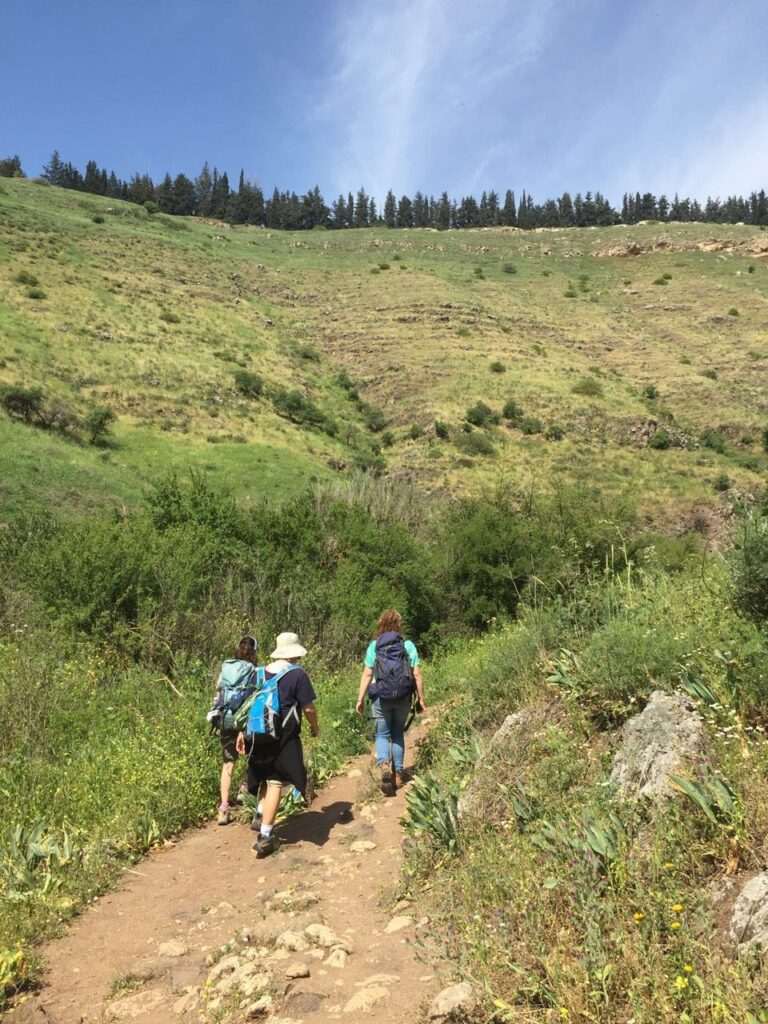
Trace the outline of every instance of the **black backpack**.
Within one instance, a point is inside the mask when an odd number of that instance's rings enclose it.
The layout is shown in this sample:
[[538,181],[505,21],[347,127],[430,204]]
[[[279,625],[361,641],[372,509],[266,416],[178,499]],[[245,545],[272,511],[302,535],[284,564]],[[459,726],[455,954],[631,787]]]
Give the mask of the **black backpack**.
[[403,636],[395,632],[386,632],[377,639],[373,678],[368,690],[370,698],[399,699],[414,693],[415,688],[413,674]]

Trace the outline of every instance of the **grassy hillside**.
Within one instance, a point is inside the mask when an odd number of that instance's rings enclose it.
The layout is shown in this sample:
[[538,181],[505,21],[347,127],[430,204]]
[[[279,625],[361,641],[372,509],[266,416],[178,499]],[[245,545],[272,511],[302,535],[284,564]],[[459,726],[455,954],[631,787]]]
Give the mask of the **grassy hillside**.
[[[135,498],[145,481],[172,466],[204,468],[244,496],[303,487],[309,479],[376,462],[378,446],[388,468],[406,467],[431,487],[470,491],[499,471],[520,484],[561,473],[615,488],[632,484],[655,519],[662,520],[730,488],[753,490],[767,465],[759,437],[765,424],[768,308],[768,235],[756,227],[652,224],[607,229],[521,231],[502,229],[451,232],[366,230],[293,234],[150,215],[141,207],[10,179],[0,185],[0,382],[43,387],[47,398],[82,416],[95,405],[107,405],[118,414],[112,445],[101,450],[3,419],[0,461],[6,500],[39,493],[60,504]],[[336,425],[295,423],[272,400],[278,388],[297,389]],[[465,412],[481,400],[497,415],[512,398],[518,415],[466,431]],[[261,376],[264,393],[257,399],[238,390],[235,374],[243,369]],[[649,419],[668,430],[668,449],[648,447]]]

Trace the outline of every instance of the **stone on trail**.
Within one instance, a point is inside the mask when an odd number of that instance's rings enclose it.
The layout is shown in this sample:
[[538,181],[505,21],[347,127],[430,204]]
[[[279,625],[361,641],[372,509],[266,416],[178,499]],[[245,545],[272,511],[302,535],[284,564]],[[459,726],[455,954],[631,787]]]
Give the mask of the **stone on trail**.
[[241,1003],[240,1008],[242,1014],[245,1019],[256,1019],[264,1016],[271,1010],[273,1003],[272,997],[268,995],[264,995],[254,1002],[250,1003],[245,1000]]
[[170,940],[159,945],[158,950],[159,955],[174,958],[185,956],[188,951],[187,945],[181,940]]
[[232,973],[242,966],[243,962],[242,958],[236,955],[229,955],[220,960],[214,965],[209,973],[208,978],[213,983],[226,974]]
[[369,986],[378,985],[390,985],[399,982],[399,975],[393,974],[380,973],[371,976],[362,981],[355,983],[358,988]]
[[379,985],[373,985],[361,989],[350,998],[343,1008],[343,1013],[370,1013],[378,1003],[389,997],[389,989]]
[[342,968],[346,967],[348,955],[347,951],[341,947],[335,947],[331,952],[324,962],[325,965],[336,968]]
[[377,845],[375,842],[368,840],[357,840],[351,844],[349,848],[352,853],[362,853],[371,851],[376,849]]
[[308,965],[299,961],[297,961],[288,965],[285,970],[285,977],[289,979],[295,979],[310,977],[310,969]]
[[175,1002],[173,1006],[173,1011],[178,1015],[183,1015],[192,1011],[196,1008],[199,1002],[200,994],[200,989],[193,986],[189,986],[184,989],[184,994],[179,997]]
[[472,1014],[476,1010],[477,1003],[471,986],[467,981],[443,989],[431,1002],[428,1016],[430,1021],[446,1022]]
[[337,945],[343,945],[343,941],[339,939],[332,930],[323,924],[315,923],[307,926],[304,930],[304,934],[313,944],[322,948],[330,948]]
[[729,926],[729,935],[732,941],[741,947],[759,946],[768,951],[768,872],[763,872],[746,883],[735,902]]
[[622,793],[631,796],[641,796],[656,802],[672,795],[673,791],[668,775],[679,773],[687,760],[701,754],[703,747],[703,723],[690,698],[680,692],[670,695],[660,691],[653,691],[643,711],[629,720],[624,727],[621,746],[615,756],[610,781],[617,784]]
[[412,926],[414,921],[413,917],[405,915],[394,917],[390,920],[385,928],[385,934],[391,934]]
[[279,935],[276,940],[276,946],[293,952],[306,952],[310,947],[306,937],[302,933],[286,930]]
[[120,1020],[128,1020],[136,1018],[157,1009],[166,1002],[166,996],[158,990],[148,990],[123,997],[109,1004],[109,1015]]

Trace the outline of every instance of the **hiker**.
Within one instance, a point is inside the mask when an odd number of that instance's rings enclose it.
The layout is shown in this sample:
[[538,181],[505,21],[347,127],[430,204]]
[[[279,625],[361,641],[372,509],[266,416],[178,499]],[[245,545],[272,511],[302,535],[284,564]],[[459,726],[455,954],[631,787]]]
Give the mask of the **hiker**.
[[308,675],[298,663],[307,653],[294,632],[283,632],[276,639],[276,646],[270,656],[273,660],[265,669],[266,688],[272,683],[279,697],[274,736],[267,730],[259,731],[259,723],[249,716],[248,727],[237,736],[237,749],[240,754],[248,753],[246,780],[248,791],[260,801],[261,813],[258,841],[252,846],[259,858],[266,857],[278,848],[279,843],[273,830],[283,789],[289,792],[293,786],[304,798],[307,790],[307,775],[300,735],[302,714],[307,720],[313,737],[319,734],[318,716],[314,703],[316,696]]
[[213,706],[207,717],[214,727],[219,728],[223,761],[220,782],[220,801],[217,818],[218,825],[223,826],[230,822],[230,808],[229,799],[234,768],[239,755],[236,747],[238,732],[232,720],[232,711],[223,709],[233,694],[244,691],[252,680],[257,660],[258,643],[253,636],[247,635],[240,640],[235,650],[233,658],[223,662],[217,682]]
[[366,693],[371,701],[371,712],[376,725],[375,746],[376,761],[381,773],[381,788],[384,795],[393,795],[403,783],[404,759],[404,732],[415,694],[417,714],[427,710],[419,656],[414,644],[402,635],[402,618],[396,610],[388,609],[381,614],[376,627],[374,637],[367,649],[355,709],[358,715],[362,714]]

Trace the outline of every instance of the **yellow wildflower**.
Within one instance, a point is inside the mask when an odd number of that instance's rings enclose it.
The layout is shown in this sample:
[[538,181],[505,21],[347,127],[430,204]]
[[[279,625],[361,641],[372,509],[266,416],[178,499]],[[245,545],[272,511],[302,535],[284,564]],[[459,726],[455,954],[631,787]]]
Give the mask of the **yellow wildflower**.
[[641,912],[637,912],[633,914],[634,921],[639,923],[640,921],[644,919],[645,915],[645,914]]
[[674,863],[668,861],[663,865],[665,869],[671,869],[674,867]]
[[676,978],[674,983],[676,988],[681,991],[688,987],[688,979],[678,975]]
[[689,964],[685,964],[683,968],[684,972],[690,973],[693,971],[693,967]]
[[682,912],[684,908],[682,904],[678,903],[675,903],[672,908],[674,912],[678,913]]
[[678,929],[682,926],[681,925],[679,921],[673,921],[670,927],[674,930]]

